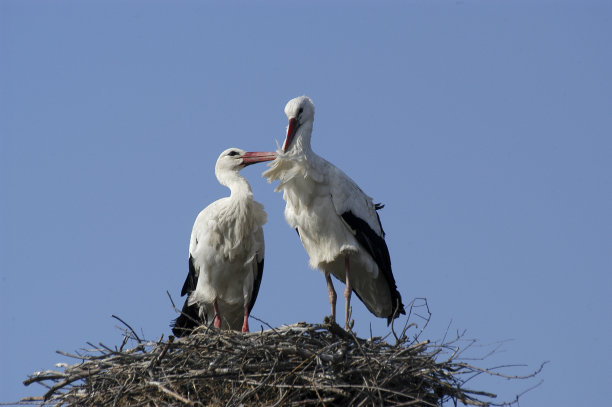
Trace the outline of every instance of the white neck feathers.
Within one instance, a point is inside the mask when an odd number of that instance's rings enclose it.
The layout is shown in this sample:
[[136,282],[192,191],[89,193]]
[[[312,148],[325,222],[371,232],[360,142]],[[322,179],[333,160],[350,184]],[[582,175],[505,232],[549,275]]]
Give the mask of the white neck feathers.
[[220,184],[225,186],[229,188],[231,192],[231,197],[247,196],[252,198],[252,191],[250,186],[246,179],[239,174],[238,171],[220,171],[215,174]]

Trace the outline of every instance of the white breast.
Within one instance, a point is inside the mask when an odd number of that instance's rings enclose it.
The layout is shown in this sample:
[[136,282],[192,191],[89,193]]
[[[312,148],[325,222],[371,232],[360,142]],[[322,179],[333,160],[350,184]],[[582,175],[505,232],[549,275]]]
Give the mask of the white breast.
[[190,247],[190,253],[193,259],[195,269],[199,271],[199,275],[196,289],[189,298],[189,303],[211,303],[215,300],[229,304],[238,304],[243,305],[245,301],[245,293],[251,293],[253,281],[253,273],[256,269],[258,251],[263,252],[262,226],[266,220],[266,215],[261,204],[250,199],[238,204],[234,202],[230,206],[228,198],[215,202],[214,210],[204,209],[197,218],[193,228]]
[[290,226],[298,229],[302,243],[310,258],[309,265],[313,268],[323,268],[323,263],[330,263],[344,253],[357,252],[358,245],[355,239],[335,210],[327,183],[320,183],[309,177],[298,176],[283,184],[283,197],[286,202],[285,217]]

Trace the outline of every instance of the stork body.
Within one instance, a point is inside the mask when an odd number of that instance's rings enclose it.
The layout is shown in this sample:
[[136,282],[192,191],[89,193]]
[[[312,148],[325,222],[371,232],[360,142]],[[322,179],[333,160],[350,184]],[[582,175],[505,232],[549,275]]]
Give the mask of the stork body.
[[312,151],[310,141],[314,118],[314,105],[308,97],[303,96],[290,100],[285,109],[289,122],[286,139],[276,159],[264,174],[268,181],[281,180],[276,190],[282,190],[286,202],[285,217],[290,226],[296,229],[309,258],[309,266],[323,270],[327,282],[332,318],[335,318],[336,295],[330,275],[345,283],[345,327],[349,329],[350,315],[350,300],[353,290],[375,316],[387,318],[388,324],[394,318],[405,312],[392,272],[389,253],[384,238],[384,232],[376,210],[383,206],[375,205],[370,197],[365,194],[353,180],[336,167]]
[[189,250],[189,271],[180,295],[188,295],[181,314],[173,323],[173,333],[178,336],[188,335],[196,326],[202,323],[225,329],[249,331],[248,317],[257,297],[263,272],[265,246],[262,226],[266,221],[266,214],[262,205],[254,200],[250,184],[238,173],[244,166],[254,163],[274,159],[274,153],[248,153],[236,148],[225,150],[219,157],[215,167],[215,173],[220,183],[230,189],[231,194],[212,203],[199,213],[195,221],[191,235]]

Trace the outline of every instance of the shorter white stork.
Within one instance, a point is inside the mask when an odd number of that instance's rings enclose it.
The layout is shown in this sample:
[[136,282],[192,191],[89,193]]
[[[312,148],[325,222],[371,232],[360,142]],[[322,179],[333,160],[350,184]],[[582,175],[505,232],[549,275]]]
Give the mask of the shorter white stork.
[[247,180],[240,175],[239,171],[246,166],[255,163],[274,160],[276,152],[246,152],[237,148],[230,148],[221,153],[216,163],[215,173],[219,183],[230,188],[231,194],[212,203],[199,213],[194,224],[189,245],[189,272],[181,291],[181,296],[188,294],[180,316],[172,323],[172,331],[177,337],[188,335],[194,328],[203,323],[219,328],[249,331],[248,318],[256,300],[262,277],[264,262],[264,238],[262,226],[266,221],[266,212],[261,204],[253,200],[252,190]]
[[296,229],[303,245],[310,258],[310,266],[323,271],[327,282],[332,319],[335,320],[336,295],[330,275],[345,283],[345,329],[350,329],[350,300],[353,290],[375,316],[387,318],[388,323],[401,314],[406,314],[392,273],[390,256],[385,240],[385,235],[377,211],[382,205],[373,203],[372,199],[363,192],[356,183],[339,169],[312,151],[311,140],[314,118],[314,103],[306,95],[289,100],[285,108],[285,113],[289,120],[286,137],[276,159],[263,175],[270,181],[281,180],[276,190],[283,190],[283,197],[286,202],[285,217],[290,226]]

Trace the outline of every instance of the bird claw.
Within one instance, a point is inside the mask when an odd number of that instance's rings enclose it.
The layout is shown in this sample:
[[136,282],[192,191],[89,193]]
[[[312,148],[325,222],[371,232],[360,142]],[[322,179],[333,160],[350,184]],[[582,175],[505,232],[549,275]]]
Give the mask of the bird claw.
[[214,322],[214,327],[219,329],[220,327],[221,329],[221,319],[219,315],[215,315]]
[[354,325],[355,321],[351,319],[346,325],[345,323],[345,330],[348,332],[353,330]]
[[249,328],[248,319],[245,319],[242,328],[242,333],[246,333],[250,332]]

